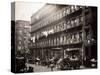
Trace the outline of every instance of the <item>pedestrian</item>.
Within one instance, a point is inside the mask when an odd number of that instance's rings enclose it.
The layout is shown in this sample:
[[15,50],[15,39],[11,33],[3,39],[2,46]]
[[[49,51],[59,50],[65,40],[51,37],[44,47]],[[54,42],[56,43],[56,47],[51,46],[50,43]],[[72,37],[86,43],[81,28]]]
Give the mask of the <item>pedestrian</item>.
[[50,66],[51,67],[51,71],[53,71],[54,65],[52,62]]
[[34,72],[34,68],[33,67],[29,67],[28,71],[26,72]]

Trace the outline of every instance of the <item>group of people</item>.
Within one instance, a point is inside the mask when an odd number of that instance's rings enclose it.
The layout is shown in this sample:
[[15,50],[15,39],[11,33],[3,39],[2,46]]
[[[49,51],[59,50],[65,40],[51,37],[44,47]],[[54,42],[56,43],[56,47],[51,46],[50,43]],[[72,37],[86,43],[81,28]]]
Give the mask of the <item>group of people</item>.
[[24,57],[16,57],[16,72],[21,73],[29,72],[33,72],[34,70],[34,68],[30,66],[28,68],[27,66],[29,62],[28,59],[27,59]]
[[79,67],[81,63],[77,56],[73,55],[74,56],[70,56],[66,55],[63,59],[63,57],[52,57],[51,59],[45,60],[41,60],[38,58],[36,58],[36,60],[35,64],[38,65],[39,65],[39,64],[43,66],[47,66],[49,69],[50,67],[52,72],[54,68],[60,69],[63,70],[71,69],[75,69],[79,68]]

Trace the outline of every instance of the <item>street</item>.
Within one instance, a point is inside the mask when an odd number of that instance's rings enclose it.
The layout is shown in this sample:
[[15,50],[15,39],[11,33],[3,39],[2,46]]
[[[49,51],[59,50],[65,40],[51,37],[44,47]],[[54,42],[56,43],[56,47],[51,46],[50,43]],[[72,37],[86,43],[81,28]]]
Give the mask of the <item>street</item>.
[[[33,67],[34,68],[34,72],[47,72],[51,71],[51,68],[50,67],[38,65],[32,64],[27,63],[27,67]],[[57,71],[58,69],[57,68],[53,68],[53,71]]]

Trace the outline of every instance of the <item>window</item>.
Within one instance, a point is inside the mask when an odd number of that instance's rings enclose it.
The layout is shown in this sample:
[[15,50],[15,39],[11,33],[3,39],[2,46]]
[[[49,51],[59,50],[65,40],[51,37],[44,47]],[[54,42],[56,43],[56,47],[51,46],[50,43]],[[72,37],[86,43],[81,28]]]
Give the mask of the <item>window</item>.
[[60,17],[60,14],[58,12],[57,14],[57,19],[61,18]]
[[66,22],[63,23],[64,27],[63,29],[65,30],[66,28]]
[[21,42],[22,39],[19,35],[18,40],[20,40]]
[[79,34],[79,41],[82,41],[83,33],[81,31]]
[[55,38],[53,38],[53,47],[55,44]]
[[59,24],[59,31],[63,30],[62,29],[62,24]]
[[54,38],[52,38],[52,47],[54,44]]
[[50,40],[50,46],[52,46],[52,37]]
[[79,8],[82,8],[84,6],[79,6]]
[[49,40],[47,38],[47,46],[49,46]]
[[60,17],[61,19],[62,17],[62,12],[59,13]]
[[21,50],[21,46],[18,46],[18,50]]
[[70,35],[66,35],[66,44],[68,44],[68,36]]
[[54,39],[54,45],[56,45],[56,36]]
[[79,6],[75,5],[75,10],[79,10]]
[[63,36],[60,36],[60,44],[62,44],[63,40]]
[[75,25],[78,26],[79,24],[79,20],[78,16],[75,20]]
[[66,44],[66,42],[67,38],[66,40],[66,34],[64,37],[64,44]]
[[57,18],[57,15],[54,16],[54,22]]
[[22,30],[19,30],[19,34],[22,34]]
[[63,12],[63,16],[65,16],[66,12],[64,8]]
[[69,13],[69,9],[66,9],[66,11],[65,15],[68,15]]
[[19,45],[21,45],[21,41],[19,41]]
[[67,22],[67,28],[69,29],[71,27],[70,20]]
[[54,34],[56,31],[56,26],[54,26]]
[[59,32],[60,28],[58,24],[57,27],[57,32]]
[[39,45],[41,48],[42,43],[40,40]]
[[56,15],[53,15],[53,22],[55,19],[54,20],[55,16]]
[[74,27],[74,20],[71,20],[71,27]]
[[53,22],[53,16],[51,16],[50,20],[51,18],[51,22]]
[[71,6],[71,12],[74,12],[74,6]]
[[61,23],[62,29],[61,31],[65,30],[64,29],[64,23]]
[[49,46],[51,46],[51,39],[49,39]]
[[59,41],[57,36],[56,39],[56,45],[58,45],[58,41]]
[[81,20],[83,23],[83,17],[82,15]]
[[62,37],[62,44],[64,44],[64,39],[65,39],[63,35]]
[[80,39],[79,34],[80,33],[76,33],[75,38],[76,36],[77,41],[78,43]]
[[79,19],[80,22],[83,22],[83,16],[80,16]]
[[70,9],[69,7],[66,11],[66,15],[69,14],[70,14]]

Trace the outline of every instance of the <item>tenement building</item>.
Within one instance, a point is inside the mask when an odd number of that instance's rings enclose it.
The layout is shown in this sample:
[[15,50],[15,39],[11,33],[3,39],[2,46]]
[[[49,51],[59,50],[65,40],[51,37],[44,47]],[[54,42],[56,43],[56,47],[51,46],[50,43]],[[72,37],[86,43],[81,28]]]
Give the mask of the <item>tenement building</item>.
[[49,59],[56,58],[63,58],[69,57],[71,62],[72,60],[73,62],[74,58],[78,58],[76,60],[80,61],[81,66],[82,65],[85,65],[85,61],[89,61],[92,59],[98,60],[97,59],[97,23],[97,19],[96,17],[97,11],[96,7],[84,6],[72,5],[68,5],[50,4],[46,4],[34,14],[31,17],[31,38],[33,41],[31,50],[33,58],[38,58],[42,61],[48,61]]
[[15,23],[15,42],[16,46],[15,49],[16,47],[16,52],[15,52],[18,56],[23,54],[29,51],[28,46],[29,41],[30,37],[30,22],[28,21],[21,20],[17,20]]

